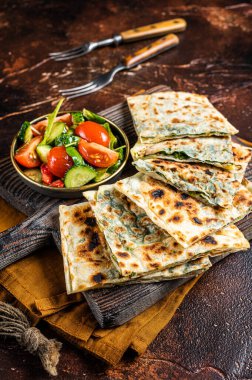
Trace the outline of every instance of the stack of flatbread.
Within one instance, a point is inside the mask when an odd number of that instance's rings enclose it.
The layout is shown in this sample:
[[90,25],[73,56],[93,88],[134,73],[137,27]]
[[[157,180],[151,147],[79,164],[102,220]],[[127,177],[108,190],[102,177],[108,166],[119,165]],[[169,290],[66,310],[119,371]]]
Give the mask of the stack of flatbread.
[[100,287],[170,280],[183,277],[192,277],[205,271],[211,267],[211,257],[223,257],[233,252],[249,249],[249,243],[238,228],[233,223],[241,219],[252,210],[252,195],[248,188],[248,183],[244,178],[244,173],[251,156],[250,150],[231,142],[231,135],[238,132],[209,102],[206,97],[184,93],[167,92],[133,97],[127,99],[139,140],[132,150],[135,166],[140,173],[111,185],[100,186],[97,191],[88,191],[83,194],[88,202],[68,206],[60,205],[60,225],[67,292],[72,293]]

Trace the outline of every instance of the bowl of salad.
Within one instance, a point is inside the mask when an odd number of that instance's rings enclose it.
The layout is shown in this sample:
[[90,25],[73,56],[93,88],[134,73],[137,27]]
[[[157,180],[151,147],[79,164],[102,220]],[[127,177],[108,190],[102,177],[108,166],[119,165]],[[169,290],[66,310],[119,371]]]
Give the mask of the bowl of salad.
[[86,109],[82,111],[60,111],[64,99],[61,99],[52,113],[38,118],[30,122],[25,121],[13,141],[11,147],[11,159],[14,167],[24,182],[33,189],[45,195],[60,198],[74,198],[81,197],[84,190],[95,188],[99,185],[109,182],[121,172],[127,162],[130,147],[127,137],[123,130],[111,121]]

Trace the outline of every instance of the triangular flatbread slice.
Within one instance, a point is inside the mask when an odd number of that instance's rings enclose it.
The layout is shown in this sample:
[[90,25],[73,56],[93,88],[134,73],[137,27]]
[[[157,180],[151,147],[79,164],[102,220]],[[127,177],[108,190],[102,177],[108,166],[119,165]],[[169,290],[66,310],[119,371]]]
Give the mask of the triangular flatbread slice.
[[213,137],[191,138],[186,138],[163,141],[158,143],[150,144],[141,143],[138,141],[130,151],[134,161],[139,159],[152,158],[164,159],[164,160],[189,163],[202,163],[222,168],[228,170],[241,170],[245,172],[246,167],[251,158],[251,149],[231,142],[230,137]]
[[227,225],[237,221],[241,219],[251,212],[252,208],[252,194],[246,187],[242,186],[235,196],[231,207],[227,208],[215,207],[208,206],[184,193],[177,190],[169,185],[138,172],[137,174],[119,181],[115,185],[116,189],[121,192],[143,209],[153,222],[172,236],[185,248],[193,244],[202,239],[207,235],[215,232]]
[[236,173],[217,168],[209,165],[197,164],[191,164],[175,162],[159,159],[150,159],[152,158],[143,160],[140,159],[132,163],[139,172],[147,174],[152,177],[174,186],[177,189],[203,202],[212,206],[230,207],[232,205],[234,196],[241,187],[239,180],[243,181],[240,172],[237,176]]
[[209,101],[206,96],[189,93],[168,91],[169,92],[162,92],[149,95],[141,95],[127,98],[128,105],[133,119],[135,129],[140,141],[150,143],[171,139],[184,137],[219,136],[226,136],[234,134],[238,132],[228,121]]

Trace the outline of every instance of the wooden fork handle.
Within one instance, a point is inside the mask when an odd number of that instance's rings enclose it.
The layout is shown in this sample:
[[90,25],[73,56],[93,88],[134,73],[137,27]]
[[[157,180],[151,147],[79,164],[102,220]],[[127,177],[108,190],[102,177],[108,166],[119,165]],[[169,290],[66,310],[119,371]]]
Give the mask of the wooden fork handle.
[[185,20],[184,19],[176,18],[178,19],[169,20],[140,27],[139,27],[122,32],[120,34],[124,42],[128,42],[133,41],[160,36],[171,32],[175,33],[176,32],[180,32],[185,30],[187,25]]
[[145,61],[150,58],[155,56],[179,44],[179,38],[174,34],[169,34],[155,41],[151,44],[139,50],[132,55],[126,57],[124,61],[124,63],[127,68],[131,68]]

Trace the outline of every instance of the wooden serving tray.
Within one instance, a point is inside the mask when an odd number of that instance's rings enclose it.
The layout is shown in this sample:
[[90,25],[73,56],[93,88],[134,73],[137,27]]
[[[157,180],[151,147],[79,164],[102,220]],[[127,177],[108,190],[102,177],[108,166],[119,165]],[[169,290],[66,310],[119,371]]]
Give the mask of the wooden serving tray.
[[[9,156],[7,158],[0,160],[0,196],[20,211],[29,216],[24,222],[0,234],[0,269],[26,256],[37,249],[53,243],[54,241],[60,251],[60,239],[58,217],[58,206],[63,203],[68,204],[78,203],[83,201],[82,199],[64,201],[47,197],[35,192],[25,185],[18,176],[13,168]],[[148,284],[141,284],[100,289],[88,291],[83,293],[94,315],[101,327],[111,327],[123,324],[158,301],[165,295],[187,281],[188,279],[174,280]],[[136,140],[136,136],[129,111],[126,102],[123,102],[99,113],[113,121],[127,133],[131,146],[133,146]],[[252,239],[252,230],[251,225],[252,217],[247,216],[238,225],[248,239]],[[129,160],[120,178],[132,175],[135,171]],[[146,91],[149,93],[168,90],[167,86],[159,86]],[[247,170],[247,177],[252,179],[252,164]]]

